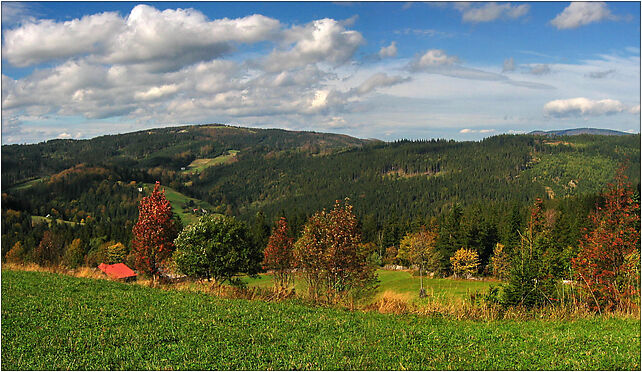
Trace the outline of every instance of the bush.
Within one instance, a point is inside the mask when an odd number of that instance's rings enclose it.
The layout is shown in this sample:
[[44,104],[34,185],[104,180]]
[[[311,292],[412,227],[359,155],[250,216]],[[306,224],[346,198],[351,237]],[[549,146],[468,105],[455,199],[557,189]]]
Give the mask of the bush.
[[202,279],[213,279],[218,285],[226,281],[232,284],[242,284],[233,278],[241,272],[252,276],[257,274],[261,268],[262,253],[259,247],[254,245],[245,224],[232,217],[207,215],[200,218],[198,222],[186,227],[175,240],[177,249],[172,257],[178,271],[193,278]]
[[82,244],[81,239],[77,238],[72,241],[65,249],[63,257],[63,264],[68,267],[74,269],[82,265],[85,257],[85,250]]

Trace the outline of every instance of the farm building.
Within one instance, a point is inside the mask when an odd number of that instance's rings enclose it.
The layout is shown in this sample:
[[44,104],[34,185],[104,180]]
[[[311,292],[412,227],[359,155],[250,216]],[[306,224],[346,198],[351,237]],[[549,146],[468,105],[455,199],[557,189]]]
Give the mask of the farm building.
[[137,275],[136,273],[123,263],[119,263],[110,265],[102,263],[98,267],[100,270],[113,279],[124,280],[126,281],[135,279]]

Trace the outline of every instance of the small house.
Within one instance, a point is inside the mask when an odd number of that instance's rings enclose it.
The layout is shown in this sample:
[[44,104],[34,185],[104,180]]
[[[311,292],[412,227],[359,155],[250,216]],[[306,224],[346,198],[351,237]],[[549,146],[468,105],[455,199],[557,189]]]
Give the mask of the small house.
[[101,271],[113,279],[122,280],[127,281],[136,279],[137,274],[127,266],[123,263],[119,263],[110,265],[103,263],[101,263],[98,267]]

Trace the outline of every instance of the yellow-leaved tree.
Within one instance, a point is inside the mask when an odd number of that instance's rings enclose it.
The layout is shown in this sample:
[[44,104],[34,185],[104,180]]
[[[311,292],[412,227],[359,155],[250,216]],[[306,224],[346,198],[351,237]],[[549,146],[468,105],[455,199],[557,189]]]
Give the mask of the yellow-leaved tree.
[[478,254],[475,250],[462,248],[457,250],[454,255],[450,259],[451,263],[455,277],[460,278],[470,278],[477,272],[480,262]]
[[425,297],[426,293],[423,284],[423,275],[427,272],[435,272],[439,270],[440,266],[441,256],[439,252],[436,248],[437,232],[423,228],[419,232],[407,234],[401,241],[397,256],[398,260],[408,262],[419,267],[420,277],[420,297]]

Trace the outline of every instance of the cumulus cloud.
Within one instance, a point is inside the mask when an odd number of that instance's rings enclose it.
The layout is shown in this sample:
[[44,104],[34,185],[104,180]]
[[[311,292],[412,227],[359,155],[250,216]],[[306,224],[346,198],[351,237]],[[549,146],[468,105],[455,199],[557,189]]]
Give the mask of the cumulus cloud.
[[397,55],[397,51],[396,42],[393,41],[389,46],[381,48],[378,54],[380,58],[394,57]]
[[410,65],[412,69],[417,70],[423,70],[438,67],[449,66],[454,64],[460,60],[455,56],[450,56],[446,54],[443,50],[435,49],[426,51],[423,55],[417,57]]
[[124,21],[116,13],[106,12],[64,22],[57,22],[49,20],[44,20],[29,22],[15,29],[3,31],[4,41],[2,49],[4,57],[13,65],[22,67],[53,60],[94,53],[104,53],[111,37],[120,33],[124,27]]
[[516,67],[515,66],[514,58],[512,56],[504,61],[502,72],[508,72],[515,71]]
[[551,24],[558,29],[573,29],[588,24],[605,20],[617,20],[617,17],[612,14],[608,8],[606,3],[602,2],[572,2],[572,3],[552,20],[551,19]]
[[282,71],[297,68],[311,63],[324,62],[340,65],[351,59],[357,49],[364,41],[363,37],[359,32],[352,30],[347,30],[342,23],[332,19],[326,19],[316,20],[304,26],[296,26],[286,31],[286,41],[294,45],[286,51],[275,51],[268,56],[264,62],[263,67],[268,71]]
[[629,111],[632,114],[640,114],[640,106],[639,104],[630,108]]
[[462,13],[462,21],[472,23],[490,22],[501,18],[504,19],[516,19],[525,16],[529,11],[531,7],[527,4],[523,4],[515,6],[508,3],[504,3],[498,4],[493,2],[489,3],[477,3],[473,4],[466,2],[459,2],[454,5],[456,9]]
[[148,5],[136,5],[125,19],[116,13],[108,12],[91,15],[65,22],[57,22],[50,20],[43,20],[26,23],[15,29],[4,31],[3,54],[12,65],[23,67],[48,61],[88,55],[97,62],[115,64],[133,64],[148,63],[156,70],[169,70],[218,57],[232,50],[234,43],[253,43],[274,38],[280,27],[280,21],[260,15],[253,15],[236,19],[222,19],[210,21],[200,12],[192,9],[171,9],[160,11]]
[[544,112],[546,116],[563,117],[568,117],[573,116],[577,117],[584,116],[594,116],[607,115],[619,113],[624,111],[624,106],[620,101],[611,99],[595,100],[580,97],[578,98],[555,100],[549,102],[544,105]]

